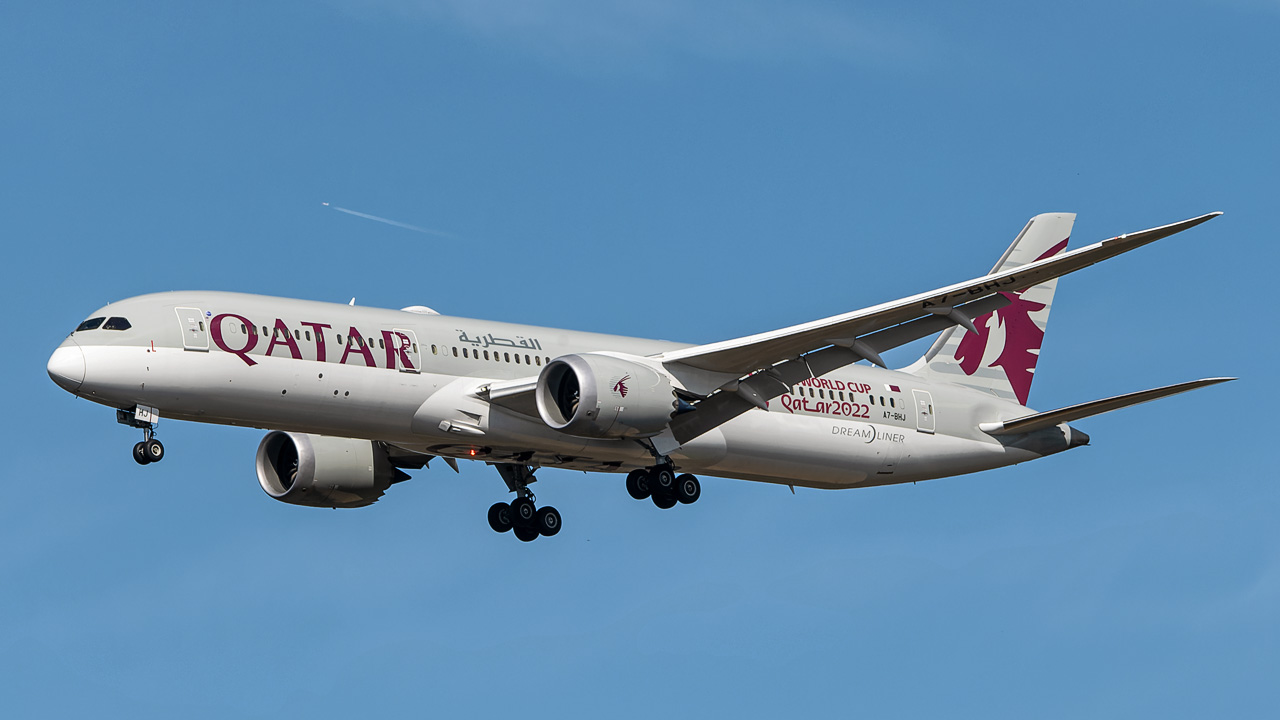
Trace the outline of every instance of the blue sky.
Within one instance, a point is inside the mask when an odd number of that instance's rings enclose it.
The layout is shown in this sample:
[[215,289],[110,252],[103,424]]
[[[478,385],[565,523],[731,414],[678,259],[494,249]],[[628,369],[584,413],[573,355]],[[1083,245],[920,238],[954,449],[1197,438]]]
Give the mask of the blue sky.
[[[1273,444],[1275,205],[1280,169],[1276,2],[916,3],[336,0],[322,3],[31,3],[0,8],[0,213],[5,241],[5,500],[0,506],[0,705],[7,717],[559,716],[866,715],[874,717],[1270,717],[1280,702],[1280,534]],[[536,490],[566,517],[561,535],[525,546],[488,530],[483,513],[505,490],[487,466],[422,471],[368,510],[322,511],[272,503],[255,483],[256,431],[163,422],[166,461],[141,469],[128,456],[137,434],[47,380],[46,357],[76,323],[104,302],[162,289],[223,289],[392,307],[426,303],[445,313],[704,343],[791,324],[926,290],[986,271],[1031,214],[1076,211],[1075,245],[1216,210],[1224,218],[1061,281],[1031,403],[1041,409],[1198,377],[1237,374],[1241,381],[1082,422],[1095,445],[1024,466],[914,485],[847,492],[801,491],[706,477],[700,503],[666,512],[628,498],[618,477],[544,470]],[[335,212],[323,201],[447,234],[423,234]],[[906,365],[918,346],[889,358]]]

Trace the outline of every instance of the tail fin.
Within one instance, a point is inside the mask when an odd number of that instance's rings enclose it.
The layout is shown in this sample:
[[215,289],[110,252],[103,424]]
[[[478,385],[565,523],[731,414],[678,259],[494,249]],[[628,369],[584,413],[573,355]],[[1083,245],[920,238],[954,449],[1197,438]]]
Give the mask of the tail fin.
[[[906,371],[939,382],[948,382],[986,391],[1003,398],[1026,404],[1045,331],[1057,283],[1055,279],[1018,292],[1004,294],[1012,303],[974,320],[978,332],[974,334],[956,326],[944,331],[929,350]],[[1075,218],[1073,213],[1048,213],[1033,217],[993,268],[993,273],[1057,255],[1065,250]]]

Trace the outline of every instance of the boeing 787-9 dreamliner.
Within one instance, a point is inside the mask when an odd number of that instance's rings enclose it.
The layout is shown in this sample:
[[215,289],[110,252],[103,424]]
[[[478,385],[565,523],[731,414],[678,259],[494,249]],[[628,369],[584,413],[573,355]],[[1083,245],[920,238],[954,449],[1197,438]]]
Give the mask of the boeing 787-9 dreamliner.
[[[224,292],[171,292],[133,297],[94,311],[55,351],[46,366],[52,379],[71,394],[117,409],[117,421],[143,430],[133,458],[142,465],[161,461],[166,450],[154,433],[159,417],[266,429],[255,459],[259,482],[268,495],[282,502],[326,508],[366,507],[436,457],[456,469],[459,458],[493,464],[515,499],[489,508],[490,527],[528,541],[560,531],[561,516],[552,506],[537,507],[529,487],[543,466],[624,475],[628,494],[664,509],[700,499],[699,474],[814,488],[858,488],[941,478],[1020,463],[1088,444],[1089,436],[1069,423],[1105,412],[1231,379],[1212,377],[1037,413],[1026,405],[1059,277],[1205,222],[1217,212],[1066,251],[1075,215],[1055,213],[1034,216],[987,275],[875,306],[747,337],[695,345],[444,316],[422,306],[393,310]],[[908,367],[890,371],[880,356],[890,349],[937,334],[926,354]]]

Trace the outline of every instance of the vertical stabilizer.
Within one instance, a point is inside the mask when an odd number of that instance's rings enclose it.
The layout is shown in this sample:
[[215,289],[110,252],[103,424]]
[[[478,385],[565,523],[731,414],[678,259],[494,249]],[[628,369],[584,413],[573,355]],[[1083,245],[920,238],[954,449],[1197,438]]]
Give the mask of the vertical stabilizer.
[[[1007,306],[975,319],[976,334],[957,327],[944,331],[924,356],[905,370],[937,382],[949,382],[989,392],[999,397],[1026,404],[1048,321],[1057,281],[1053,279],[1020,292],[1002,293],[1012,302]],[[1073,213],[1048,213],[1033,217],[993,268],[992,273],[1006,270],[1063,253],[1066,248],[1075,217]]]

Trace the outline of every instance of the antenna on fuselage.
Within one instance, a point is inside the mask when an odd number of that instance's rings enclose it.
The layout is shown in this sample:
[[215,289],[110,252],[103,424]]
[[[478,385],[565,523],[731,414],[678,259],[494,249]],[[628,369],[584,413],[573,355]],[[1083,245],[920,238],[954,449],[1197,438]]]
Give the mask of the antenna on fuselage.
[[352,297],[349,303],[350,306],[354,306],[355,304],[355,297]]

